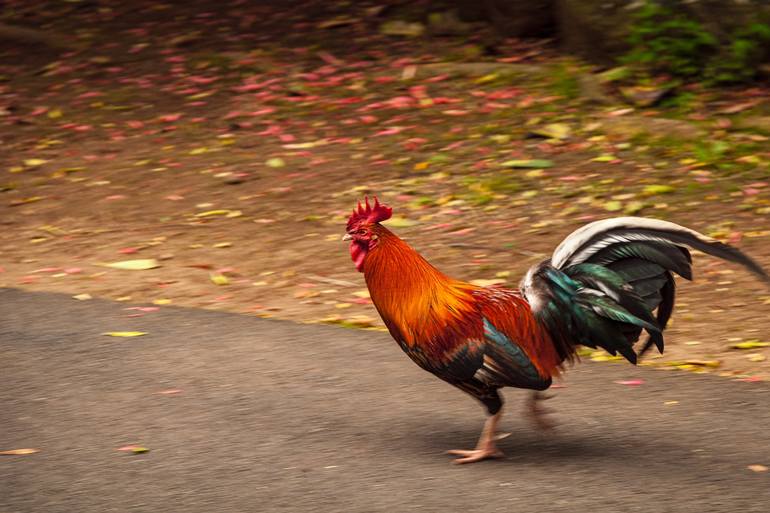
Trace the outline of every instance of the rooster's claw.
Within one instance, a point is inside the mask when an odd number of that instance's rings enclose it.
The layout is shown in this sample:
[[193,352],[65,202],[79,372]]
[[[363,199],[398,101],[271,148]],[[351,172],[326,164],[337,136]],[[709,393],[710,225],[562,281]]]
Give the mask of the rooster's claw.
[[504,453],[495,447],[485,449],[463,450],[450,450],[446,453],[462,457],[453,460],[453,464],[463,464],[477,462],[487,459],[504,458]]

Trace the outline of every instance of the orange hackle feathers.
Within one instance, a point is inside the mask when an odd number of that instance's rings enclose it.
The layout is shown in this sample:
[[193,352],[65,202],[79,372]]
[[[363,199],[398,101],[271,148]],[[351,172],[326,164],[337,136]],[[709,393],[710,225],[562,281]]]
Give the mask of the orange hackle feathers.
[[435,268],[405,242],[382,225],[376,225],[373,231],[379,238],[379,245],[365,259],[363,271],[373,302],[393,337],[401,344],[417,351],[406,351],[420,366],[429,367],[429,361],[440,362],[453,358],[457,350],[474,346],[467,341],[484,341],[484,319],[488,320],[513,341],[525,352],[542,376],[546,378],[557,374],[561,362],[546,332],[537,323],[526,300],[516,293],[503,289],[483,288],[448,277]]
[[359,200],[357,209],[354,209],[347,223],[347,230],[349,231],[358,225],[379,223],[388,219],[392,216],[392,208],[380,203],[376,197],[374,197],[374,206],[370,205],[368,195],[365,199],[365,206],[363,206]]

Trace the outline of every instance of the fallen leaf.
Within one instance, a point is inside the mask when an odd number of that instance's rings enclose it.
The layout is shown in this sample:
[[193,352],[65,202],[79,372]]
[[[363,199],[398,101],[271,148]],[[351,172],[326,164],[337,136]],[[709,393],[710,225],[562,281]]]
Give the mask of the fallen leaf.
[[398,228],[405,227],[409,227],[417,225],[418,223],[417,221],[405,218],[399,216],[395,216],[390,219],[381,223],[385,225]]
[[268,167],[277,168],[285,167],[286,163],[285,162],[282,158],[269,158],[265,163]]
[[20,449],[16,449],[3,451],[0,451],[0,455],[27,455],[36,453],[41,451],[39,449],[29,448],[24,448]]
[[675,191],[674,187],[670,185],[649,185],[643,188],[642,194],[646,195],[650,195],[666,194],[671,193]]
[[210,278],[211,282],[219,286],[229,285],[230,281],[224,274],[218,273],[211,273]]
[[644,384],[644,380],[640,379],[636,379],[634,380],[625,380],[615,381],[614,383],[627,386],[638,386]]
[[118,451],[129,452],[133,454],[139,454],[149,452],[149,449],[145,447],[136,445],[127,445],[129,446],[124,446],[117,449]]
[[421,23],[415,22],[412,23],[399,20],[393,20],[383,23],[379,28],[379,33],[386,35],[412,37],[417,37],[423,34],[425,30],[425,26]]
[[545,137],[551,139],[557,139],[561,140],[569,138],[571,134],[571,130],[570,126],[564,123],[552,123],[533,130],[530,132],[534,135]]
[[128,307],[124,309],[126,310],[135,311],[139,311],[144,313],[148,313],[157,311],[160,309],[157,307],[145,307],[138,306],[134,307]]
[[770,342],[762,342],[755,340],[747,341],[731,345],[730,347],[743,350],[748,349],[753,349],[757,348],[770,347]]
[[642,107],[649,107],[655,105],[666,96],[673,91],[673,87],[669,86],[659,87],[661,86],[629,86],[620,88],[620,92],[627,100],[635,105]]
[[135,260],[130,260],[101,264],[106,267],[125,270],[147,270],[160,267],[156,259],[137,259]]
[[242,211],[236,210],[219,209],[217,210],[212,210],[199,213],[194,216],[200,218],[215,216],[224,216],[230,218],[234,217],[238,217],[242,215]]
[[692,359],[684,361],[684,364],[688,365],[692,365],[702,367],[716,368],[720,367],[722,362],[719,360],[705,360]]
[[628,215],[634,215],[638,213],[646,207],[645,203],[638,201],[631,201],[623,208],[623,212]]
[[72,296],[73,298],[74,299],[82,301],[92,299],[92,296],[90,294],[84,293],[83,294],[79,294]]
[[117,332],[106,332],[102,334],[104,335],[114,337],[121,337],[125,338],[142,336],[147,334],[146,332],[132,331],[119,331]]
[[482,287],[487,287],[501,285],[505,283],[505,279],[477,279],[475,280],[471,280],[470,283],[477,286]]
[[549,168],[554,166],[553,161],[542,159],[530,159],[526,160],[509,160],[501,163],[501,166],[505,167],[516,168]]
[[766,472],[770,469],[767,466],[759,464],[752,464],[747,467],[748,469],[753,471],[754,472]]

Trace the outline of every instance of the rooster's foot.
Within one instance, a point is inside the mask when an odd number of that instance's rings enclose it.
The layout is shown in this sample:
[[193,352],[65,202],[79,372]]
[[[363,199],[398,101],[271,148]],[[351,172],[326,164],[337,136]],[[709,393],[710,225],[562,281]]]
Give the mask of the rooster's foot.
[[548,417],[553,411],[542,406],[542,401],[550,399],[553,397],[539,392],[534,392],[529,398],[527,411],[528,415],[538,428],[545,431],[555,428],[556,424]]
[[489,459],[501,458],[505,456],[503,452],[493,446],[482,449],[466,450],[450,450],[446,453],[462,457],[453,460],[453,463],[458,464],[463,464],[476,462]]

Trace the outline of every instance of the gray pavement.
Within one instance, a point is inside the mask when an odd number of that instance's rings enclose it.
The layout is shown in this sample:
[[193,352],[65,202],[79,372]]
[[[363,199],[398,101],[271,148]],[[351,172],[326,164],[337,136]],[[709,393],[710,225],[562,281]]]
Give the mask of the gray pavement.
[[[409,511],[678,512],[770,512],[770,473],[748,471],[748,464],[770,465],[770,384],[733,382],[717,377],[635,368],[629,364],[583,363],[573,368],[551,402],[559,427],[550,434],[538,433],[521,414],[525,392],[509,389],[503,428],[514,434],[500,443],[507,459],[455,467],[442,450],[473,446],[483,421],[483,410],[473,400],[412,365],[387,334],[290,323],[215,312],[166,307],[138,318],[128,318],[130,305],[0,289],[0,450],[31,447],[42,451],[29,456],[0,456],[0,512],[292,512],[296,511],[393,512]],[[148,336],[124,339],[102,336],[103,331],[146,330]],[[134,456],[115,449],[130,444],[142,444],[151,452]],[[613,381],[643,378],[644,384],[633,388]],[[182,389],[179,395],[158,394],[166,389]]]

